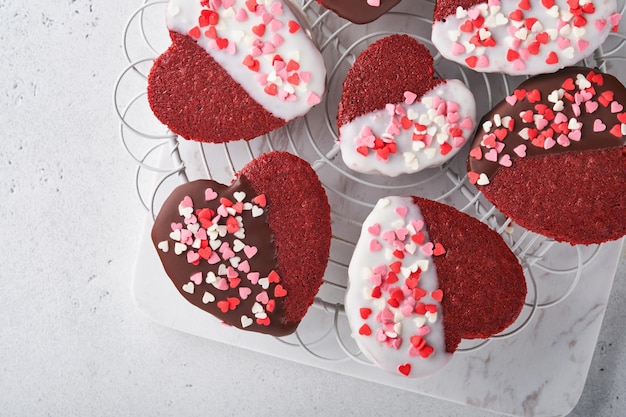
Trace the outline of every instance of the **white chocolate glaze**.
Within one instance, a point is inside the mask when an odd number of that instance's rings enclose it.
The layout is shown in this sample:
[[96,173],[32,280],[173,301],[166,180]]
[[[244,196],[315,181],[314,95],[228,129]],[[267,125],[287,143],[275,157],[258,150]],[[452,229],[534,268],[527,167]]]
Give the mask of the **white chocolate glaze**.
[[[378,366],[386,371],[411,377],[422,377],[433,373],[446,365],[453,355],[445,351],[445,338],[443,326],[443,318],[440,303],[430,295],[438,289],[437,273],[432,258],[432,242],[429,242],[421,212],[411,197],[392,196],[380,199],[364,223],[349,266],[349,282],[345,300],[346,314],[354,337],[362,352]],[[422,333],[426,344],[435,350],[426,359],[415,350],[413,337]],[[420,269],[417,288],[426,294],[416,300],[408,280]],[[436,313],[417,314],[415,306],[419,303],[436,306]],[[391,300],[399,288],[403,297],[396,308]],[[390,278],[394,269],[399,270],[396,283]],[[377,287],[381,288],[381,297],[372,296]],[[394,250],[402,252],[402,259],[393,254]],[[423,239],[414,239],[419,233]],[[365,334],[368,327],[372,334]]]
[[[311,107],[319,102],[325,90],[325,68],[322,56],[312,41],[302,28],[294,23],[298,21],[294,13],[280,0],[260,0],[251,3],[243,0],[214,0],[204,2],[200,0],[170,0],[167,9],[167,25],[169,30],[191,36],[246,90],[250,96],[274,116],[288,121],[306,113]],[[217,14],[219,18],[209,17],[209,9]],[[281,57],[283,63],[276,64],[276,55]],[[256,11],[250,11],[250,7],[256,7]]]
[[528,75],[553,72],[566,66],[572,65],[589,56],[601,45],[620,20],[615,0],[575,0],[577,7],[570,7],[568,0],[518,0],[510,1],[490,0],[465,10],[459,7],[455,15],[450,15],[443,21],[434,21],[432,31],[432,42],[444,57],[480,72],[498,72],[514,75]]
[[[386,109],[378,110],[358,117],[340,128],[339,143],[344,163],[351,169],[358,172],[380,174],[393,177],[406,173],[414,173],[427,168],[439,166],[457,154],[473,132],[476,120],[476,105],[474,97],[470,90],[459,80],[446,80],[416,100],[398,104],[389,104]],[[379,138],[379,143],[395,145],[395,152],[381,154],[375,148],[375,138]]]

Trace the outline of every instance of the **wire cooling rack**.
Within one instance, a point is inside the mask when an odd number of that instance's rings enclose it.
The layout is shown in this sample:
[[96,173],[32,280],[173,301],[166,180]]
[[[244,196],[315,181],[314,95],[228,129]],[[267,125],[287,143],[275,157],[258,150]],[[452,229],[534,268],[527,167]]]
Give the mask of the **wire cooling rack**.
[[[455,356],[468,359],[491,353],[487,346],[498,340],[516,345],[531,332],[539,334],[546,315],[557,315],[579,301],[575,293],[588,294],[595,291],[601,300],[608,296],[621,243],[587,246],[569,246],[524,230],[503,216],[468,182],[463,151],[442,167],[392,178],[355,173],[343,164],[337,141],[336,113],[345,75],[359,53],[376,40],[393,33],[407,33],[428,47],[433,55],[435,71],[439,77],[462,79],[476,95],[479,116],[484,113],[514,89],[524,78],[494,74],[479,74],[443,59],[430,42],[431,15],[434,4],[430,2],[405,2],[373,23],[359,26],[348,23],[310,0],[297,5],[311,24],[309,29],[327,64],[327,93],[323,101],[306,115],[271,133],[252,140],[218,144],[203,144],[184,140],[171,133],[152,115],[146,97],[146,80],[152,61],[170,45],[165,23],[165,1],[146,0],[129,19],[123,34],[123,49],[128,65],[121,73],[114,87],[114,105],[120,121],[119,133],[124,149],[137,163],[135,183],[139,200],[148,212],[147,229],[172,189],[182,183],[203,177],[228,184],[239,169],[254,157],[271,150],[287,150],[310,162],[325,186],[331,206],[333,233],[331,256],[323,285],[313,307],[295,334],[271,342],[281,347],[281,356],[317,366],[460,402],[473,403],[444,390],[430,389],[398,381],[398,377],[378,374],[352,341],[343,310],[343,298],[347,281],[347,267],[363,221],[378,199],[388,195],[419,195],[449,204],[479,219],[501,234],[521,262],[527,279],[528,295],[520,318],[506,331],[487,340],[463,342]],[[146,275],[163,275],[145,231],[146,239],[137,258],[142,259],[135,278],[135,295],[140,309],[165,325],[274,355],[272,348],[259,348],[258,335],[217,336],[182,324],[173,312],[166,318],[163,306],[173,302],[177,312],[185,302],[164,277],[162,289],[148,290],[148,296],[140,287]],[[626,81],[619,69],[626,56],[626,36],[612,32],[604,46],[582,64],[609,72]],[[595,317],[593,333],[585,338],[592,350],[583,353],[583,383],[604,311]],[[518,413],[512,403],[504,400],[503,405],[485,407],[499,412]],[[161,308],[152,310],[149,303],[158,299]],[[146,256],[155,258],[148,267],[144,267]],[[605,279],[589,282],[598,273]],[[570,400],[559,412],[572,405]]]

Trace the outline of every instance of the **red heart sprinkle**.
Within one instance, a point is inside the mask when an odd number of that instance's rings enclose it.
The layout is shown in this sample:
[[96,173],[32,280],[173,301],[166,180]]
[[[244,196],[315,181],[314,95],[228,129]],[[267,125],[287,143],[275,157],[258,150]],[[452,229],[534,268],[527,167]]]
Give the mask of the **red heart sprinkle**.
[[420,302],[416,305],[414,312],[415,311],[416,314],[423,315],[426,313],[426,309],[424,303]]
[[280,282],[280,277],[273,269],[268,276],[268,279],[270,283],[276,283]]
[[555,2],[554,0],[541,0],[542,5],[547,9],[549,9],[554,6]]
[[402,374],[406,376],[407,376],[410,374],[411,370],[411,365],[408,363],[401,365],[398,367],[398,371]]
[[276,303],[274,299],[270,299],[272,300],[269,300],[266,306],[266,310],[269,312],[273,312],[275,308]]
[[226,224],[228,233],[234,234],[235,233],[240,229],[237,219],[231,216],[229,216],[226,221]]
[[474,27],[471,21],[470,20],[466,20],[459,28],[462,32],[470,33],[473,32],[474,28]]
[[469,154],[470,156],[477,160],[481,160],[482,158],[482,150],[480,147],[476,147],[472,149]]
[[415,335],[410,337],[410,342],[415,349],[419,351],[421,349],[425,346],[426,342],[422,337],[418,335]]
[[604,107],[606,107],[613,101],[614,95],[612,91],[606,91],[602,93],[599,95],[598,100]]
[[575,88],[574,80],[572,78],[568,78],[563,82],[562,87],[566,90],[574,90]]
[[240,299],[238,298],[232,297],[227,298],[227,299],[229,306],[230,309],[234,310],[240,303]]
[[443,291],[440,289],[438,289],[431,292],[431,296],[435,301],[440,302],[442,301],[443,297]]
[[372,333],[371,329],[368,324],[363,324],[359,329],[359,334],[366,336],[370,336]]
[[412,240],[419,245],[422,245],[424,241],[424,234],[421,232],[419,232],[417,233],[411,237]]
[[373,288],[371,293],[371,297],[376,299],[381,298],[382,294],[382,292],[380,286],[377,286]]
[[521,10],[517,9],[516,10],[510,13],[509,16],[510,19],[516,21],[521,21],[523,18],[523,14]]
[[401,270],[402,263],[398,261],[391,263],[389,266],[392,271],[396,273],[396,274],[400,272]]
[[452,146],[446,142],[440,145],[440,151],[441,155],[445,155],[449,153],[452,149]]
[[388,284],[392,284],[398,282],[398,278],[396,274],[392,271],[390,271],[387,276],[386,279],[386,283]]
[[211,248],[207,246],[208,247],[200,248],[198,251],[198,255],[199,253],[200,257],[206,260],[208,260],[213,252]]
[[536,55],[539,53],[540,47],[540,43],[537,41],[529,44],[528,48],[528,52],[532,55]]
[[199,27],[195,26],[188,31],[188,35],[193,38],[195,39],[199,39],[201,35],[201,31],[200,31]]
[[465,59],[466,64],[471,68],[475,68],[478,60],[479,59],[475,56],[470,56]]
[[216,40],[216,44],[220,50],[227,48],[229,43],[228,39],[224,38],[219,38],[219,37],[214,40]]
[[364,308],[360,308],[360,315],[362,319],[366,319],[371,315],[372,311],[370,308],[362,307]]
[[266,27],[265,28],[265,24],[261,23],[261,24],[253,26],[251,31],[259,37],[261,37],[264,35]]
[[266,196],[263,194],[261,194],[257,196],[252,200],[253,202],[261,207],[265,207],[267,202],[266,201]]
[[261,318],[257,318],[256,320],[257,324],[261,325],[268,326],[270,325],[270,321],[269,317],[265,316],[267,317]]
[[622,137],[621,130],[621,126],[620,124],[616,124],[611,128],[610,132],[612,135],[617,137],[620,138]]
[[299,85],[300,81],[300,79],[297,73],[293,73],[293,74],[287,77],[287,81],[291,84],[296,86]]
[[369,150],[370,149],[366,146],[358,146],[356,149],[358,153],[364,156],[368,156]]
[[257,7],[257,3],[256,0],[246,0],[245,4],[250,12],[255,12]]
[[296,32],[300,29],[300,25],[296,22],[292,20],[291,19],[288,23],[288,28],[290,33],[292,33],[292,34]]
[[275,287],[274,292],[274,296],[277,297],[283,297],[287,295],[287,291],[282,287],[283,286],[279,284]]
[[622,123],[626,123],[626,112],[622,113],[620,113],[617,115],[617,119]]
[[442,244],[437,242],[434,247],[433,251],[433,255],[435,256],[439,256],[445,254],[446,252],[446,251]]
[[228,312],[229,310],[229,304],[227,300],[220,300],[222,301],[218,301],[217,305],[220,310],[224,313]]
[[265,93],[272,96],[276,96],[277,94],[277,88],[276,84],[272,83],[269,83],[264,89]]
[[480,176],[480,174],[472,171],[469,171],[468,174],[468,178],[470,183],[474,185],[476,184]]
[[518,6],[519,8],[527,11],[530,10],[530,1],[528,0],[521,0],[518,4]]
[[554,51],[551,51],[548,55],[545,62],[550,65],[552,65],[558,63],[559,61],[558,57]]
[[519,56],[520,56],[518,52],[512,49],[508,49],[506,57],[507,61],[511,62],[519,58]]
[[241,281],[241,279],[239,278],[228,278],[230,288],[234,288],[238,287]]
[[428,358],[434,351],[434,350],[431,346],[427,345],[426,344],[419,352],[421,357],[424,358]]
[[296,71],[300,68],[299,63],[293,60],[289,60],[289,61],[287,64],[286,68],[288,72],[295,71]]

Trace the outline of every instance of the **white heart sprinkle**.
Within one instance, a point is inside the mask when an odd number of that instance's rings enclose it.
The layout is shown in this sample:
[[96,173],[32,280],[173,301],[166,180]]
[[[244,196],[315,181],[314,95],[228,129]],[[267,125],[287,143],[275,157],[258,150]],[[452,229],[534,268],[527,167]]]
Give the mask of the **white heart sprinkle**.
[[260,278],[258,282],[264,290],[269,288],[269,281],[268,277],[263,277],[265,278]]
[[261,216],[263,213],[263,209],[257,206],[253,206],[252,211],[252,216],[255,218]]
[[172,240],[176,241],[180,241],[181,237],[181,231],[182,230],[178,229],[169,234],[169,236]]
[[233,251],[236,252],[240,252],[245,246],[245,245],[241,240],[237,239],[235,239],[233,243]]
[[257,302],[255,302],[251,309],[252,313],[256,315],[257,314],[263,312],[264,312],[264,310],[261,304]]
[[214,272],[210,271],[207,274],[205,281],[206,283],[211,284],[215,282],[217,282],[217,277]]
[[181,254],[187,250],[187,246],[179,242],[176,242],[174,247],[174,251],[176,255],[180,255]]
[[222,243],[221,240],[217,239],[213,240],[210,240],[209,243],[210,247],[214,250],[216,250],[220,247]]
[[195,285],[194,286],[193,282],[188,282],[188,283],[182,286],[182,290],[187,293],[192,294],[194,293]]
[[247,316],[246,315],[242,315],[244,316],[241,316],[241,323],[243,328],[249,327],[249,326],[253,324],[253,320]]
[[485,173],[481,173],[477,181],[477,184],[480,185],[486,185],[490,183],[488,178],[486,174]]
[[168,241],[162,241],[158,243],[158,247],[162,252],[167,253],[169,250],[169,245]]
[[212,294],[208,292],[205,292],[203,296],[202,301],[205,304],[207,304],[215,301],[215,296]]

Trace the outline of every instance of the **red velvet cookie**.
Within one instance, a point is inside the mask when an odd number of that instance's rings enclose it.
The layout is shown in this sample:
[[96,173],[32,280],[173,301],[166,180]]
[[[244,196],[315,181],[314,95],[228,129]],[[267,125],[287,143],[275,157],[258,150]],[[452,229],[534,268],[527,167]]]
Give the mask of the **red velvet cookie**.
[[155,221],[152,231],[152,239],[166,272],[181,295],[189,302],[233,326],[243,329],[280,336],[293,332],[311,304],[321,284],[328,259],[331,235],[330,210],[325,192],[316,174],[307,162],[287,152],[274,152],[259,156],[244,167],[229,187],[210,180],[200,180],[178,186],[166,200]]
[[283,126],[289,121],[304,114],[320,101],[325,89],[325,67],[321,55],[291,10],[279,0],[271,0],[262,4],[244,0],[201,1],[191,0],[169,0],[167,8],[167,24],[173,44],[155,61],[148,78],[148,99],[155,116],[175,133],[187,139],[210,142],[224,142],[241,139],[248,140]]
[[375,42],[360,54],[344,80],[343,89],[338,111],[339,143],[343,160],[348,167],[359,172],[395,176],[441,165],[459,151],[473,133],[476,115],[474,95],[460,80],[445,80],[435,77],[432,57],[427,48],[408,35],[392,35]]
[[401,0],[317,0],[319,4],[335,12],[337,15],[357,24],[362,24],[369,23],[377,19],[399,3]]
[[553,72],[566,66],[573,65],[592,54],[606,39],[611,31],[616,31],[621,17],[617,10],[616,0],[463,0],[459,1],[437,0],[434,12],[432,35],[432,42],[445,58],[480,72],[499,72],[514,75],[528,75]]
[[502,212],[524,228],[558,240],[576,244],[591,244],[614,240],[626,235],[626,114],[626,88],[614,77],[589,68],[570,67],[553,74],[533,77],[522,84],[484,116],[471,146],[468,160],[469,180]]
[[387,371],[411,377],[421,377],[435,372],[449,361],[462,339],[487,338],[503,331],[517,319],[523,307],[526,295],[526,283],[523,271],[516,257],[498,234],[483,223],[449,206],[425,198],[392,196],[380,200],[365,221],[349,267],[349,285],[346,297],[345,308],[355,339],[363,352],[376,364]]

